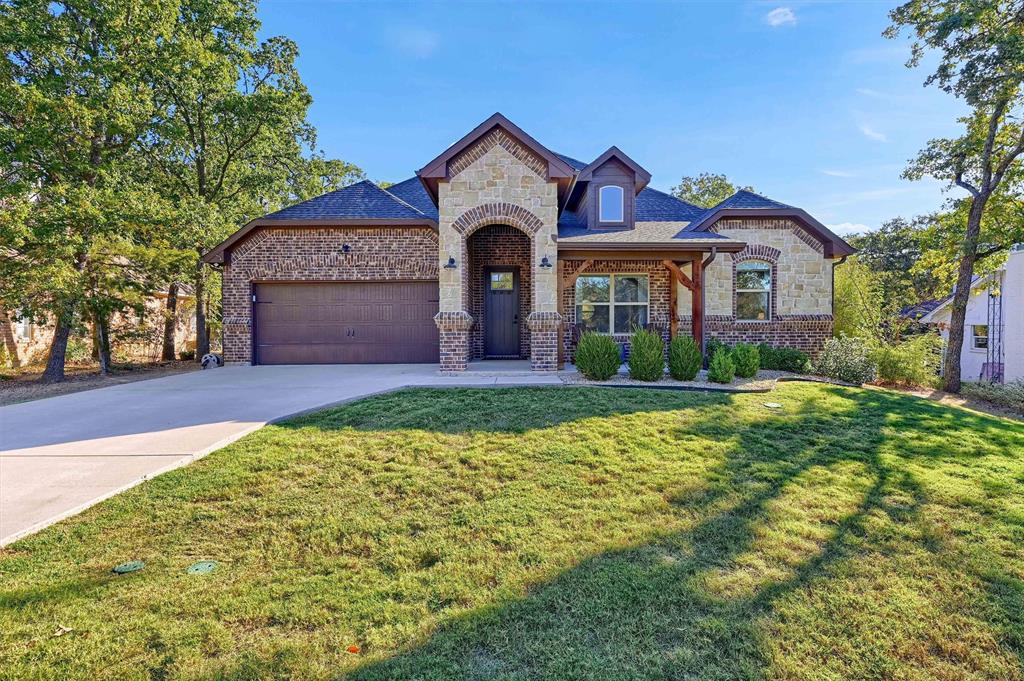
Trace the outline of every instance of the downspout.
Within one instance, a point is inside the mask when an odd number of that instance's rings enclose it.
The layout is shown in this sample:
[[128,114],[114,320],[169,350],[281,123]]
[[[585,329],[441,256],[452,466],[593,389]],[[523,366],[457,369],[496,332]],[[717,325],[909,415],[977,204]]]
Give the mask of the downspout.
[[831,306],[833,321],[834,323],[835,285],[835,268],[844,264],[849,256],[844,254],[838,261],[834,263],[831,275]]
[[710,255],[702,262],[701,275],[700,298],[700,303],[702,319],[701,340],[701,356],[705,356],[707,318],[705,306],[706,272],[707,266],[711,264],[716,258],[717,254],[717,247],[712,246]]

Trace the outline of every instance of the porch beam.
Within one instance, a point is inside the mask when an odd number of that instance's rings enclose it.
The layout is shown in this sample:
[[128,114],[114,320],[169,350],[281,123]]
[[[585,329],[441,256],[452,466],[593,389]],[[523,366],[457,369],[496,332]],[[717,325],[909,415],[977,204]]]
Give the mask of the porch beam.
[[695,259],[692,263],[692,279],[694,287],[692,290],[691,301],[692,332],[694,341],[703,354],[704,342],[703,323],[704,311],[703,306],[704,301],[703,290],[703,268],[704,262],[700,259]]
[[662,261],[665,266],[675,277],[679,283],[680,283],[692,292],[694,291],[694,283],[681,269],[678,264],[670,260],[664,260]]

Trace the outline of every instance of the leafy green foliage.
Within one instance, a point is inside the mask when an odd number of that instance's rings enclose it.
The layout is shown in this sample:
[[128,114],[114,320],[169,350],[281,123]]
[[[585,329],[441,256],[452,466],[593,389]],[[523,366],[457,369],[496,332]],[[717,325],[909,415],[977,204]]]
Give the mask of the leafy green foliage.
[[574,362],[577,370],[585,377],[592,380],[606,380],[616,375],[621,365],[621,356],[619,346],[611,336],[594,332],[586,332],[581,337],[576,348]]
[[810,367],[810,360],[808,355],[802,351],[790,348],[777,348],[763,343],[758,345],[760,367],[764,369],[786,371],[796,373],[805,373]]
[[629,375],[636,380],[651,382],[661,380],[664,376],[665,363],[663,339],[659,333],[651,330],[636,328],[632,336],[628,361]]
[[712,207],[731,196],[739,189],[750,191],[754,191],[752,187],[746,186],[737,187],[723,174],[704,172],[697,176],[684,176],[678,185],[672,188],[671,192],[674,196],[694,205],[705,208]]
[[672,378],[681,381],[692,381],[696,376],[701,368],[702,360],[700,349],[692,337],[683,335],[672,339],[669,345],[668,362],[669,372]]
[[870,347],[862,338],[844,337],[827,339],[813,365],[814,372],[821,376],[858,385],[874,381],[876,370],[875,365],[870,356]]
[[717,349],[712,356],[709,366],[707,375],[709,381],[717,383],[727,384],[732,382],[735,376],[736,367],[732,357],[732,352],[726,348],[722,347]]
[[716,354],[719,349],[724,349],[728,350],[730,346],[719,339],[714,337],[705,339],[705,355],[709,362],[712,357]]
[[883,384],[925,387],[936,387],[939,381],[938,376],[942,350],[942,340],[937,334],[929,332],[915,336],[896,344],[878,344],[870,354],[877,367],[877,377]]
[[745,343],[738,343],[732,350],[732,358],[735,365],[735,372],[737,376],[746,378],[755,377],[760,367],[760,359],[759,350],[757,346]]
[[[964,322],[976,260],[987,255],[980,245],[989,238],[982,232],[1000,210],[999,204],[1009,201],[1014,213],[1020,214],[1019,188],[1014,179],[1022,174],[1020,159],[1024,151],[1024,51],[1021,47],[1023,22],[1020,2],[980,2],[976,0],[909,0],[889,13],[893,23],[885,33],[894,38],[906,30],[915,38],[908,66],[920,65],[928,49],[937,51],[936,68],[925,82],[963,99],[970,111],[959,119],[964,131],[959,137],[932,139],[904,171],[904,178],[917,180],[928,175],[968,193],[968,198],[954,200],[952,240],[956,245],[958,263],[943,377],[945,389],[958,393],[961,382],[960,358],[964,339]],[[1009,229],[1020,233],[1019,223]]]
[[1024,380],[1020,379],[1003,384],[986,382],[964,382],[962,394],[967,397],[983,400],[1012,410],[1024,416]]

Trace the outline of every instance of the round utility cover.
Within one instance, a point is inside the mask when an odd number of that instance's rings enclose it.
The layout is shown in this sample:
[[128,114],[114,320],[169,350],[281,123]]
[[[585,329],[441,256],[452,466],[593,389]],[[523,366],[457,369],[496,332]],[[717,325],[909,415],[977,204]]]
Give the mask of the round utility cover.
[[112,571],[117,574],[125,574],[141,570],[146,564],[142,561],[137,560],[120,564],[114,567]]
[[218,564],[216,561],[208,560],[206,561],[199,561],[190,566],[187,570],[187,574],[208,574],[214,571]]
[[780,403],[774,402],[765,402],[767,403],[763,403],[763,406],[767,408],[774,409],[779,409],[783,407],[784,406]]

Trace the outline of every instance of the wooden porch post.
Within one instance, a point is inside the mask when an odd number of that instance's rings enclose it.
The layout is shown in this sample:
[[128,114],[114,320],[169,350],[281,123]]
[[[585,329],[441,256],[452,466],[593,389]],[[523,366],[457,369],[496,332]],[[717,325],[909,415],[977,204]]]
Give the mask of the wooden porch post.
[[691,277],[693,284],[693,288],[691,298],[692,333],[695,342],[703,354],[704,347],[703,339],[703,325],[704,307],[703,284],[703,263],[701,258],[697,257],[691,263],[692,268]]

